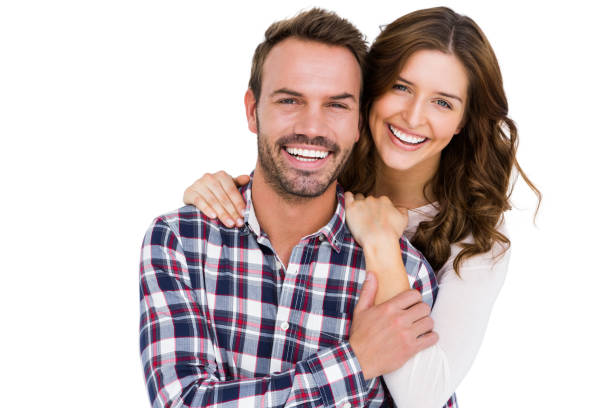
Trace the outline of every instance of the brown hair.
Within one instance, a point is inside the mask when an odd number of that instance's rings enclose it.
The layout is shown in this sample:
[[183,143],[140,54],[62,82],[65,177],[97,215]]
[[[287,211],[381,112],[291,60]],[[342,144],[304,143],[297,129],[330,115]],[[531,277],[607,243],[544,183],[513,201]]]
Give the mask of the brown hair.
[[[502,78],[496,57],[486,37],[474,21],[445,7],[438,7],[414,12],[399,18],[385,28],[372,45],[365,62],[362,113],[367,118],[374,101],[383,95],[392,87],[408,58],[418,50],[435,50],[456,56],[465,67],[469,78],[468,97],[462,129],[442,151],[438,171],[423,189],[426,195],[428,186],[435,197],[425,197],[430,201],[438,200],[439,212],[431,221],[421,222],[411,242],[422,252],[437,272],[450,257],[450,245],[465,239],[471,232],[474,243],[461,243],[462,249],[452,264],[458,274],[461,262],[468,257],[489,251],[496,241],[508,248],[510,240],[496,229],[503,217],[503,212],[510,209],[511,179],[513,168],[521,176],[541,201],[541,194],[523,172],[516,159],[518,140],[516,125],[508,116],[508,105],[502,84]],[[378,157],[369,127],[363,125],[362,134],[340,179],[345,188],[355,192],[368,193],[372,191],[376,177],[375,168]]]
[[323,43],[328,45],[346,47],[352,52],[362,68],[364,63],[367,47],[363,34],[349,21],[340,17],[335,13],[318,8],[314,8],[307,11],[303,11],[292,18],[275,22],[266,30],[264,41],[258,45],[253,55],[249,88],[253,91],[256,101],[259,100],[261,89],[263,65],[267,56],[272,48],[281,41],[290,37]]

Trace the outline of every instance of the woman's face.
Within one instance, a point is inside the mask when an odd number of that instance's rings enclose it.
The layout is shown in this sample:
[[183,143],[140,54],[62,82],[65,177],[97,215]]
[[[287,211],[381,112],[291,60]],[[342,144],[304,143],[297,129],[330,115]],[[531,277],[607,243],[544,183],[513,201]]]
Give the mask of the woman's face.
[[373,103],[369,117],[369,126],[382,164],[395,170],[424,172],[425,177],[431,177],[437,170],[442,150],[461,129],[466,103],[468,84],[468,77],[463,65],[456,56],[433,50],[421,50],[410,56],[395,81],[391,89]]

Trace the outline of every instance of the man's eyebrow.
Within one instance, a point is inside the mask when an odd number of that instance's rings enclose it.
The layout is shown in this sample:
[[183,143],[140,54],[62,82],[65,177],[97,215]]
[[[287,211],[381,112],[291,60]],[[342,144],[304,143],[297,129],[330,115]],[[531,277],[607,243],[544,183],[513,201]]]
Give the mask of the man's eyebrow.
[[[463,100],[458,96],[444,92],[438,91],[436,93],[443,96],[454,99],[458,100],[461,103],[463,103]],[[403,82],[411,86],[415,86],[413,83],[399,76],[398,75],[398,80],[401,82]]]
[[270,96],[273,96],[279,94],[286,94],[298,97],[304,96],[300,93],[286,88],[280,88],[271,93]]
[[355,102],[356,102],[356,100],[355,96],[349,93],[344,93],[330,97],[330,99],[334,100],[351,99]]
[[[272,92],[270,96],[272,96],[280,94],[285,94],[298,97],[302,97],[304,95],[301,93],[285,88],[281,88]],[[330,99],[334,100],[353,99],[356,103],[356,99],[354,95],[346,92],[338,95],[331,96]]]

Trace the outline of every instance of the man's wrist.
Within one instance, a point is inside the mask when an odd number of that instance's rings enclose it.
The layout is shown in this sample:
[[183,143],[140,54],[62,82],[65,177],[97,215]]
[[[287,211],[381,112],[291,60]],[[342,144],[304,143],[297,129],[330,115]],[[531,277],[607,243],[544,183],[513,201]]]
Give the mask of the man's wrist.
[[355,406],[363,406],[367,393],[368,384],[363,375],[361,367],[353,350],[348,341],[342,341],[332,348],[321,350],[306,361],[307,365],[313,376],[321,394],[325,406],[334,407],[343,402],[349,402]]

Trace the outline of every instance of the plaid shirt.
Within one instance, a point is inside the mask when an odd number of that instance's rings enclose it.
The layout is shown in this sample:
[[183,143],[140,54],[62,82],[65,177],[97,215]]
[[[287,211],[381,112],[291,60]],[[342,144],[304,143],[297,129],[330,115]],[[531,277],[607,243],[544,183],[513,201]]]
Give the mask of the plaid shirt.
[[[273,407],[288,406],[315,407],[384,406],[385,394],[379,378],[365,381],[358,361],[348,342],[351,318],[365,274],[365,257],[346,227],[343,190],[338,186],[336,211],[329,223],[314,234],[304,237],[293,249],[287,267],[282,265],[265,232],[260,229],[251,201],[251,183],[241,189],[246,203],[245,224],[242,228],[226,228],[217,219],[210,219],[193,207],[188,206],[157,218],[147,232],[142,247],[140,274],[140,351],[150,399],[154,407]],[[437,283],[433,271],[421,254],[403,237],[400,246],[411,286],[421,291],[425,302],[431,306],[437,292]]]

